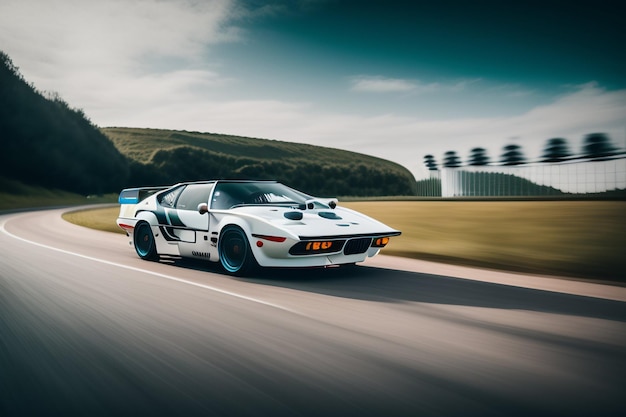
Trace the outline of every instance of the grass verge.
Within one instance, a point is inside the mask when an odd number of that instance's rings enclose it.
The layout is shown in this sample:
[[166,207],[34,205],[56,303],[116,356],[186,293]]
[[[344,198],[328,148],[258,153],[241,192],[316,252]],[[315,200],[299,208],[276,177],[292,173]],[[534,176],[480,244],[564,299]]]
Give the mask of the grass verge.
[[[393,238],[383,253],[387,254],[448,263],[542,274],[621,281],[626,281],[626,258],[623,253],[626,243],[626,201],[517,201],[495,202],[427,201],[365,201],[341,203],[343,205],[373,217],[403,232],[401,236]],[[64,216],[68,221],[97,229],[123,233],[114,223],[120,208],[113,207],[69,213]]]
[[87,196],[82,195],[65,191],[48,189],[41,187],[26,185],[20,182],[14,180],[10,180],[0,177],[0,211],[6,211],[27,208],[63,206],[108,203],[113,203],[117,202],[118,194],[111,194]]
[[98,230],[116,233],[125,234],[125,232],[115,223],[119,213],[119,206],[111,207],[87,209],[72,211],[64,213],[62,217],[68,222],[79,225]]

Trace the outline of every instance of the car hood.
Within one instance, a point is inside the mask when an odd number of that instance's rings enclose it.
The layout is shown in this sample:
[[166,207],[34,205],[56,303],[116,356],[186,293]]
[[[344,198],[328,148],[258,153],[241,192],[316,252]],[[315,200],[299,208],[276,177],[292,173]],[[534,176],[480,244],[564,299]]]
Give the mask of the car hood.
[[343,207],[337,207],[333,209],[313,209],[302,210],[284,207],[272,206],[244,206],[231,210],[232,215],[238,213],[249,216],[253,216],[278,228],[283,229],[301,238],[326,237],[360,235],[399,234],[399,231],[365,215]]

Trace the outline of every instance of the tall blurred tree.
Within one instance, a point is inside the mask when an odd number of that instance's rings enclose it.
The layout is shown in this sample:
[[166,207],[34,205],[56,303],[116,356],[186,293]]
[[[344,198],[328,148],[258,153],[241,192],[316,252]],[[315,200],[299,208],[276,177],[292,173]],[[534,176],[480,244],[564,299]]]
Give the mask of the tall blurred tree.
[[433,171],[437,170],[437,163],[433,155],[432,155],[429,154],[424,156],[424,162],[428,170]]
[[503,165],[510,166],[524,164],[525,158],[519,145],[511,144],[503,147],[504,152],[501,156],[501,161]]
[[454,151],[447,151],[444,155],[444,161],[443,165],[444,167],[453,168],[460,167],[461,165],[461,161],[456,152]]
[[609,137],[604,133],[593,133],[585,136],[582,152],[582,157],[598,160],[611,156],[616,155],[619,153],[617,148],[612,145]]
[[95,194],[119,190],[126,183],[129,173],[129,164],[125,156],[120,153],[110,139],[103,134],[85,115],[82,110],[72,108],[56,93],[45,94],[40,92],[31,84],[26,82],[7,54],[0,50],[0,176],[33,185],[70,191],[85,194]]
[[480,147],[472,148],[469,159],[469,166],[484,166],[489,164],[489,158],[486,149]]
[[559,162],[564,160],[568,158],[571,154],[568,148],[567,141],[562,138],[552,138],[547,141],[544,150],[542,157],[542,162]]

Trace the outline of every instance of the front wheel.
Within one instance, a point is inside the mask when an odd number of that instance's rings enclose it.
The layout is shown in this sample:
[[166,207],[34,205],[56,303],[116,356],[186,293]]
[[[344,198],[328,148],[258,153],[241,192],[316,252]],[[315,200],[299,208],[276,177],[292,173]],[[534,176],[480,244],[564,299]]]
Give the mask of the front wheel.
[[136,252],[141,259],[153,261],[158,261],[159,257],[156,249],[156,245],[151,227],[147,222],[141,222],[136,225],[134,232],[134,244]]
[[220,235],[218,247],[220,263],[225,270],[232,275],[243,276],[253,271],[258,265],[251,250],[248,240],[243,230],[236,226],[227,226],[222,231]]

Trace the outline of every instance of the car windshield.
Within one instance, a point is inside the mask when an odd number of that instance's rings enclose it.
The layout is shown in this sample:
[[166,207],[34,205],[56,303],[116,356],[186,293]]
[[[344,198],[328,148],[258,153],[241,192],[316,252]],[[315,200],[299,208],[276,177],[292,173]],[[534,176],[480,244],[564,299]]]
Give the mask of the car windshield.
[[250,205],[284,205],[291,206],[303,204],[312,197],[279,183],[271,182],[260,182],[220,182],[216,185],[211,204],[211,209],[229,209],[237,206]]

